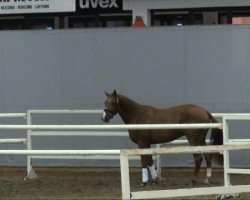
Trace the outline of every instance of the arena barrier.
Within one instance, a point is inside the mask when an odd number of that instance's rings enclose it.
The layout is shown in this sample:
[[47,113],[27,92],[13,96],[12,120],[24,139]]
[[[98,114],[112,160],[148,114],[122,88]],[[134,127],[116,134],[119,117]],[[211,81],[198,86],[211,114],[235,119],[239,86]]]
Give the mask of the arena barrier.
[[[229,117],[223,117],[223,123],[205,124],[160,124],[128,125],[0,125],[0,129],[8,130],[12,129],[27,130],[80,130],[85,131],[94,130],[99,131],[103,130],[106,131],[129,130],[156,129],[190,129],[219,128],[223,128],[225,142],[223,146],[181,147],[163,148],[145,149],[125,150],[124,149],[120,155],[122,187],[122,195],[123,199],[139,199],[160,198],[203,195],[235,193],[250,192],[250,185],[230,186],[230,173],[235,172],[248,174],[250,171],[246,169],[242,172],[238,169],[229,169],[229,150],[235,150],[250,149],[250,143],[244,144],[226,144],[229,142],[228,133],[228,127],[227,120],[240,120],[249,119],[249,116],[247,117],[238,116],[237,118]],[[197,152],[224,152],[224,173],[225,183],[224,187],[198,188],[175,190],[145,191],[141,192],[130,192],[128,156],[133,155],[153,154],[174,153],[194,153]],[[62,155],[68,156],[77,155],[115,155],[119,154],[121,150],[1,150],[0,155],[29,155],[27,156],[36,155],[55,155],[53,156]]]
[[[236,186],[230,186],[230,174],[234,173],[245,174],[250,174],[250,169],[231,169],[229,163],[229,151],[233,150],[250,149],[250,143],[246,140],[244,145],[240,142],[233,144],[228,135],[228,121],[233,120],[250,120],[250,114],[246,115],[230,116],[224,116],[222,122],[223,123],[195,124],[154,124],[132,125],[0,125],[0,129],[9,130],[15,129],[32,131],[37,130],[49,131],[50,130],[59,130],[74,131],[78,130],[87,131],[122,131],[126,130],[161,129],[186,129],[223,128],[224,136],[224,145],[222,146],[185,147],[174,147],[170,150],[172,148],[150,149],[123,150],[121,154],[121,166],[122,188],[122,194],[124,199],[141,199],[171,197],[183,195],[186,196],[190,196],[190,192],[192,192],[192,196],[198,195],[234,193],[249,192],[250,190],[250,185]],[[129,169],[128,160],[128,156],[132,155],[151,154],[176,153],[206,152],[223,152],[224,156],[224,187],[202,188],[183,189],[176,192],[170,190],[156,191],[130,192],[129,179],[128,175]],[[116,155],[120,153],[120,150],[78,150],[12,150],[1,150],[0,154],[5,155],[29,155],[27,156],[36,155],[55,155],[53,156],[62,155],[68,156],[75,155]]]
[[[124,136],[128,137],[128,133],[126,129],[122,131],[103,131],[105,130],[99,131],[91,131],[91,133],[87,131],[71,130],[70,132],[64,129],[59,131],[37,130],[35,132],[32,130],[27,130],[27,150],[32,150],[32,137],[39,136],[92,136],[90,137],[97,136],[108,136],[106,137],[115,136],[120,136],[124,137]],[[89,159],[120,159],[120,157],[116,155],[105,156],[99,155],[85,157],[81,156],[73,156],[39,155],[35,155],[31,156],[27,156],[27,179],[33,179],[38,178],[32,165],[32,159]],[[70,114],[94,114],[101,115],[104,110],[27,110],[27,125],[32,125],[32,115],[53,114],[57,114],[61,115]],[[184,145],[188,144],[187,140],[179,139],[181,140],[176,140],[166,144],[159,144],[155,146],[159,148],[164,146],[175,145]],[[246,116],[250,115],[250,114],[234,113],[212,113],[213,116],[220,119],[224,116]],[[159,177],[161,178],[161,159],[159,154],[153,157],[155,161],[156,160]],[[135,159],[137,160],[141,158],[138,156],[131,156],[130,159]],[[233,142],[241,142],[246,140],[237,139]],[[207,140],[207,144],[211,141]]]
[[[127,129],[120,131],[103,131],[105,130],[99,131],[91,131],[91,133],[87,131],[71,130],[70,132],[64,129],[57,131],[59,130],[54,131],[50,130],[51,131],[37,130],[35,131],[31,130],[27,130],[27,150],[32,150],[32,137],[39,136],[92,136],[90,137],[97,136],[108,136],[106,137],[115,136],[120,136],[124,137],[124,136],[128,137]],[[120,157],[116,155],[106,156],[90,156],[86,157],[78,156],[70,156],[64,157],[66,156],[44,155],[35,155],[31,156],[27,156],[27,179],[34,179],[38,178],[32,165],[32,159],[88,159],[120,159]],[[27,110],[27,125],[32,125],[32,118],[34,115],[51,114],[60,114],[58,115],[67,114],[102,114],[103,110]],[[168,144],[179,145],[187,144],[187,140],[177,140]],[[159,172],[161,172],[160,159],[160,155],[154,157],[157,161],[157,167],[159,168]],[[135,156],[130,159],[134,159],[139,160],[141,157]],[[215,114],[221,116],[223,114]]]

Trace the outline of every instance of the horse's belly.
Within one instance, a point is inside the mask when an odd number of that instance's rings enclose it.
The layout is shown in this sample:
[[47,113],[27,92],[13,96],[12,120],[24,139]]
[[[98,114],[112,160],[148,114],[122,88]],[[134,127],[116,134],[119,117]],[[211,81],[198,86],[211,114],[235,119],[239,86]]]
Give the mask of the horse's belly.
[[155,131],[148,134],[150,134],[149,138],[150,137],[151,144],[166,143],[173,141],[183,136],[184,134],[180,132],[175,131],[171,130],[173,131]]

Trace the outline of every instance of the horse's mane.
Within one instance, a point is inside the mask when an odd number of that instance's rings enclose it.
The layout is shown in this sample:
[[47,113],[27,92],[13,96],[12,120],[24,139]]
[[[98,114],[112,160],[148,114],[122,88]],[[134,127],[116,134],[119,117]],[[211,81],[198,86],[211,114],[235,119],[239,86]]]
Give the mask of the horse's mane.
[[128,103],[136,104],[137,105],[141,105],[136,102],[132,100],[127,97],[122,95],[118,95],[118,98],[123,100],[124,101]]

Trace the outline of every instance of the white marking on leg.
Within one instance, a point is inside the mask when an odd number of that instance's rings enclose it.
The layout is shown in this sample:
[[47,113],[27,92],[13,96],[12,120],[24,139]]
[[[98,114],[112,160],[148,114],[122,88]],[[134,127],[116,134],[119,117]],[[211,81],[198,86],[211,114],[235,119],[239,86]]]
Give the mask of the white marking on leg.
[[105,119],[106,115],[106,113],[107,112],[103,111],[102,116],[103,119]]
[[205,184],[210,184],[210,180],[212,176],[212,169],[211,168],[207,168],[207,172],[206,177]]
[[149,166],[149,168],[151,175],[151,176],[154,181],[157,177],[157,173],[155,169],[155,166],[153,165],[151,166]]
[[144,183],[148,182],[148,169],[146,168],[142,168],[142,182]]
[[207,178],[211,178],[212,176],[212,169],[211,168],[207,168],[207,172],[206,176]]

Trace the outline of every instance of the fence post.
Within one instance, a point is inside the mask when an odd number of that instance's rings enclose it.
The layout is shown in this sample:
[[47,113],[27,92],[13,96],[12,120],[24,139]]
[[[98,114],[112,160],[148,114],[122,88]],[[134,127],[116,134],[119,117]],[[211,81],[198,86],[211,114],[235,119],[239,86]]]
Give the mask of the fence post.
[[[162,180],[161,171],[162,171],[161,168],[162,170],[161,165],[161,155],[159,154],[156,155],[157,166],[157,170],[159,179]],[[161,144],[157,144],[156,146],[157,148],[161,148]]]
[[120,163],[121,179],[122,196],[122,199],[124,200],[131,199],[130,192],[130,184],[129,171],[129,167],[128,156],[124,154],[124,152],[125,151],[121,150],[120,155]]
[[[230,167],[229,150],[224,150],[223,154],[224,156],[224,186],[229,186],[231,185],[230,180],[230,173],[229,175],[228,171]],[[223,116],[223,145],[224,145],[228,144],[229,138],[229,133],[228,120]]]
[[[27,177],[25,178],[30,179],[36,179],[37,177],[37,176],[32,166],[32,162],[31,157],[30,155],[27,155]],[[27,150],[32,150],[32,145],[31,132],[32,132],[31,130],[27,130]],[[31,112],[29,109],[27,112],[27,125],[32,125],[32,119]]]

